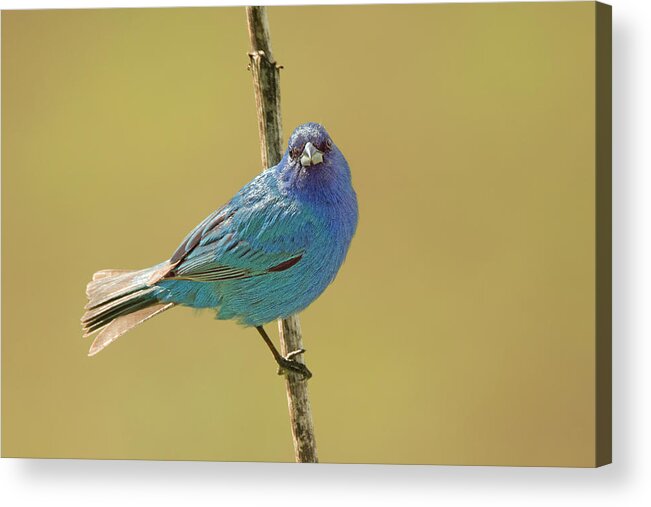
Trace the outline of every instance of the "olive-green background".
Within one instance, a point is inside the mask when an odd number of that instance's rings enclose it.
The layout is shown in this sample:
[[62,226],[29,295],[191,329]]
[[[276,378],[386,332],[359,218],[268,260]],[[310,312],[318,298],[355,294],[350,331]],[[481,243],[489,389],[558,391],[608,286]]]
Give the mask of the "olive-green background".
[[[350,162],[360,205],[360,223],[347,260],[334,283],[301,317],[313,378],[309,383],[321,461],[330,462],[487,464],[592,466],[595,460],[595,264],[594,260],[595,4],[575,3],[270,8],[274,53],[281,64],[284,134],[303,121],[322,121]],[[141,326],[92,359],[85,356],[91,340],[81,338],[79,321],[85,301],[84,288],[92,273],[99,268],[141,268],[166,259],[189,230],[260,171],[259,148],[243,8],[188,8],[182,9],[3,12],[2,21],[2,447],[3,456],[282,461],[293,459],[283,382],[257,333],[185,308],[175,309]]]

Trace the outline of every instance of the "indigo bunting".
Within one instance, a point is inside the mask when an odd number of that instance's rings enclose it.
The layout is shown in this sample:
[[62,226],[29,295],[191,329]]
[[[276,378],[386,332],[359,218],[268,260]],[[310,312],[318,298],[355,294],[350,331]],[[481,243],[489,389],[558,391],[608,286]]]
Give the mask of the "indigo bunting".
[[189,233],[169,259],[152,267],[136,271],[109,269],[96,272],[86,290],[89,301],[82,319],[84,337],[99,331],[88,353],[93,355],[142,322],[177,305],[201,309],[216,309],[216,319],[234,319],[242,325],[255,327],[271,350],[282,372],[293,371],[307,378],[311,375],[305,366],[293,358],[304,350],[294,351],[283,357],[276,349],[262,326],[278,318],[285,318],[304,309],[314,301],[334,279],[345,258],[358,222],[358,206],[348,163],[323,126],[316,123],[306,123],[296,128],[290,138],[282,160],[275,166],[265,170],[242,188],[229,202],[211,214]]

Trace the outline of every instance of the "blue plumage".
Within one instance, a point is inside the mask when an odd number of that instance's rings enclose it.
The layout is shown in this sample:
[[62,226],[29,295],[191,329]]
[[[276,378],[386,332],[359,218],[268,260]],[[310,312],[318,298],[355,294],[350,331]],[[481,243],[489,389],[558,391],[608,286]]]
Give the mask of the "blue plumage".
[[290,138],[288,148],[279,164],[264,171],[247,184],[225,205],[210,215],[189,234],[169,260],[151,268],[135,272],[105,270],[97,273],[88,287],[89,304],[82,320],[87,335],[102,329],[91,349],[92,355],[142,321],[174,305],[216,309],[217,319],[235,319],[245,326],[257,326],[301,311],[317,298],[332,281],[344,260],[357,225],[358,209],[348,164],[324,128],[315,122],[298,126]]

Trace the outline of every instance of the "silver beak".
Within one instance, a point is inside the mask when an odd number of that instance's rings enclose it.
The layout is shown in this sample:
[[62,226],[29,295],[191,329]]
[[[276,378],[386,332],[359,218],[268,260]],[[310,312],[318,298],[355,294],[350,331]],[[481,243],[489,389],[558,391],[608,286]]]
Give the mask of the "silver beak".
[[309,141],[305,146],[300,158],[300,162],[303,167],[307,167],[309,166],[316,165],[323,162],[323,153],[319,150]]

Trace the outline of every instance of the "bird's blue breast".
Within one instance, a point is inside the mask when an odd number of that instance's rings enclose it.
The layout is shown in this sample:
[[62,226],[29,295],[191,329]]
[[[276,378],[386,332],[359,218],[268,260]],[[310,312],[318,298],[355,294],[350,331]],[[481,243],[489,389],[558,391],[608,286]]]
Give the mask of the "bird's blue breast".
[[[264,172],[248,184],[224,207],[203,222],[186,238],[197,243],[178,265],[176,277],[162,280],[157,284],[160,289],[159,299],[196,308],[215,308],[219,319],[235,319],[245,325],[260,325],[301,311],[317,298],[333,280],[345,258],[357,224],[357,201],[350,182],[350,173],[345,165],[346,179],[331,182],[337,186],[337,202],[327,202],[314,198],[310,192],[302,192],[282,185],[282,164]],[[211,278],[205,272],[218,273],[210,276],[221,279],[214,281],[197,281]],[[209,228],[211,221],[218,223],[214,230]]]

